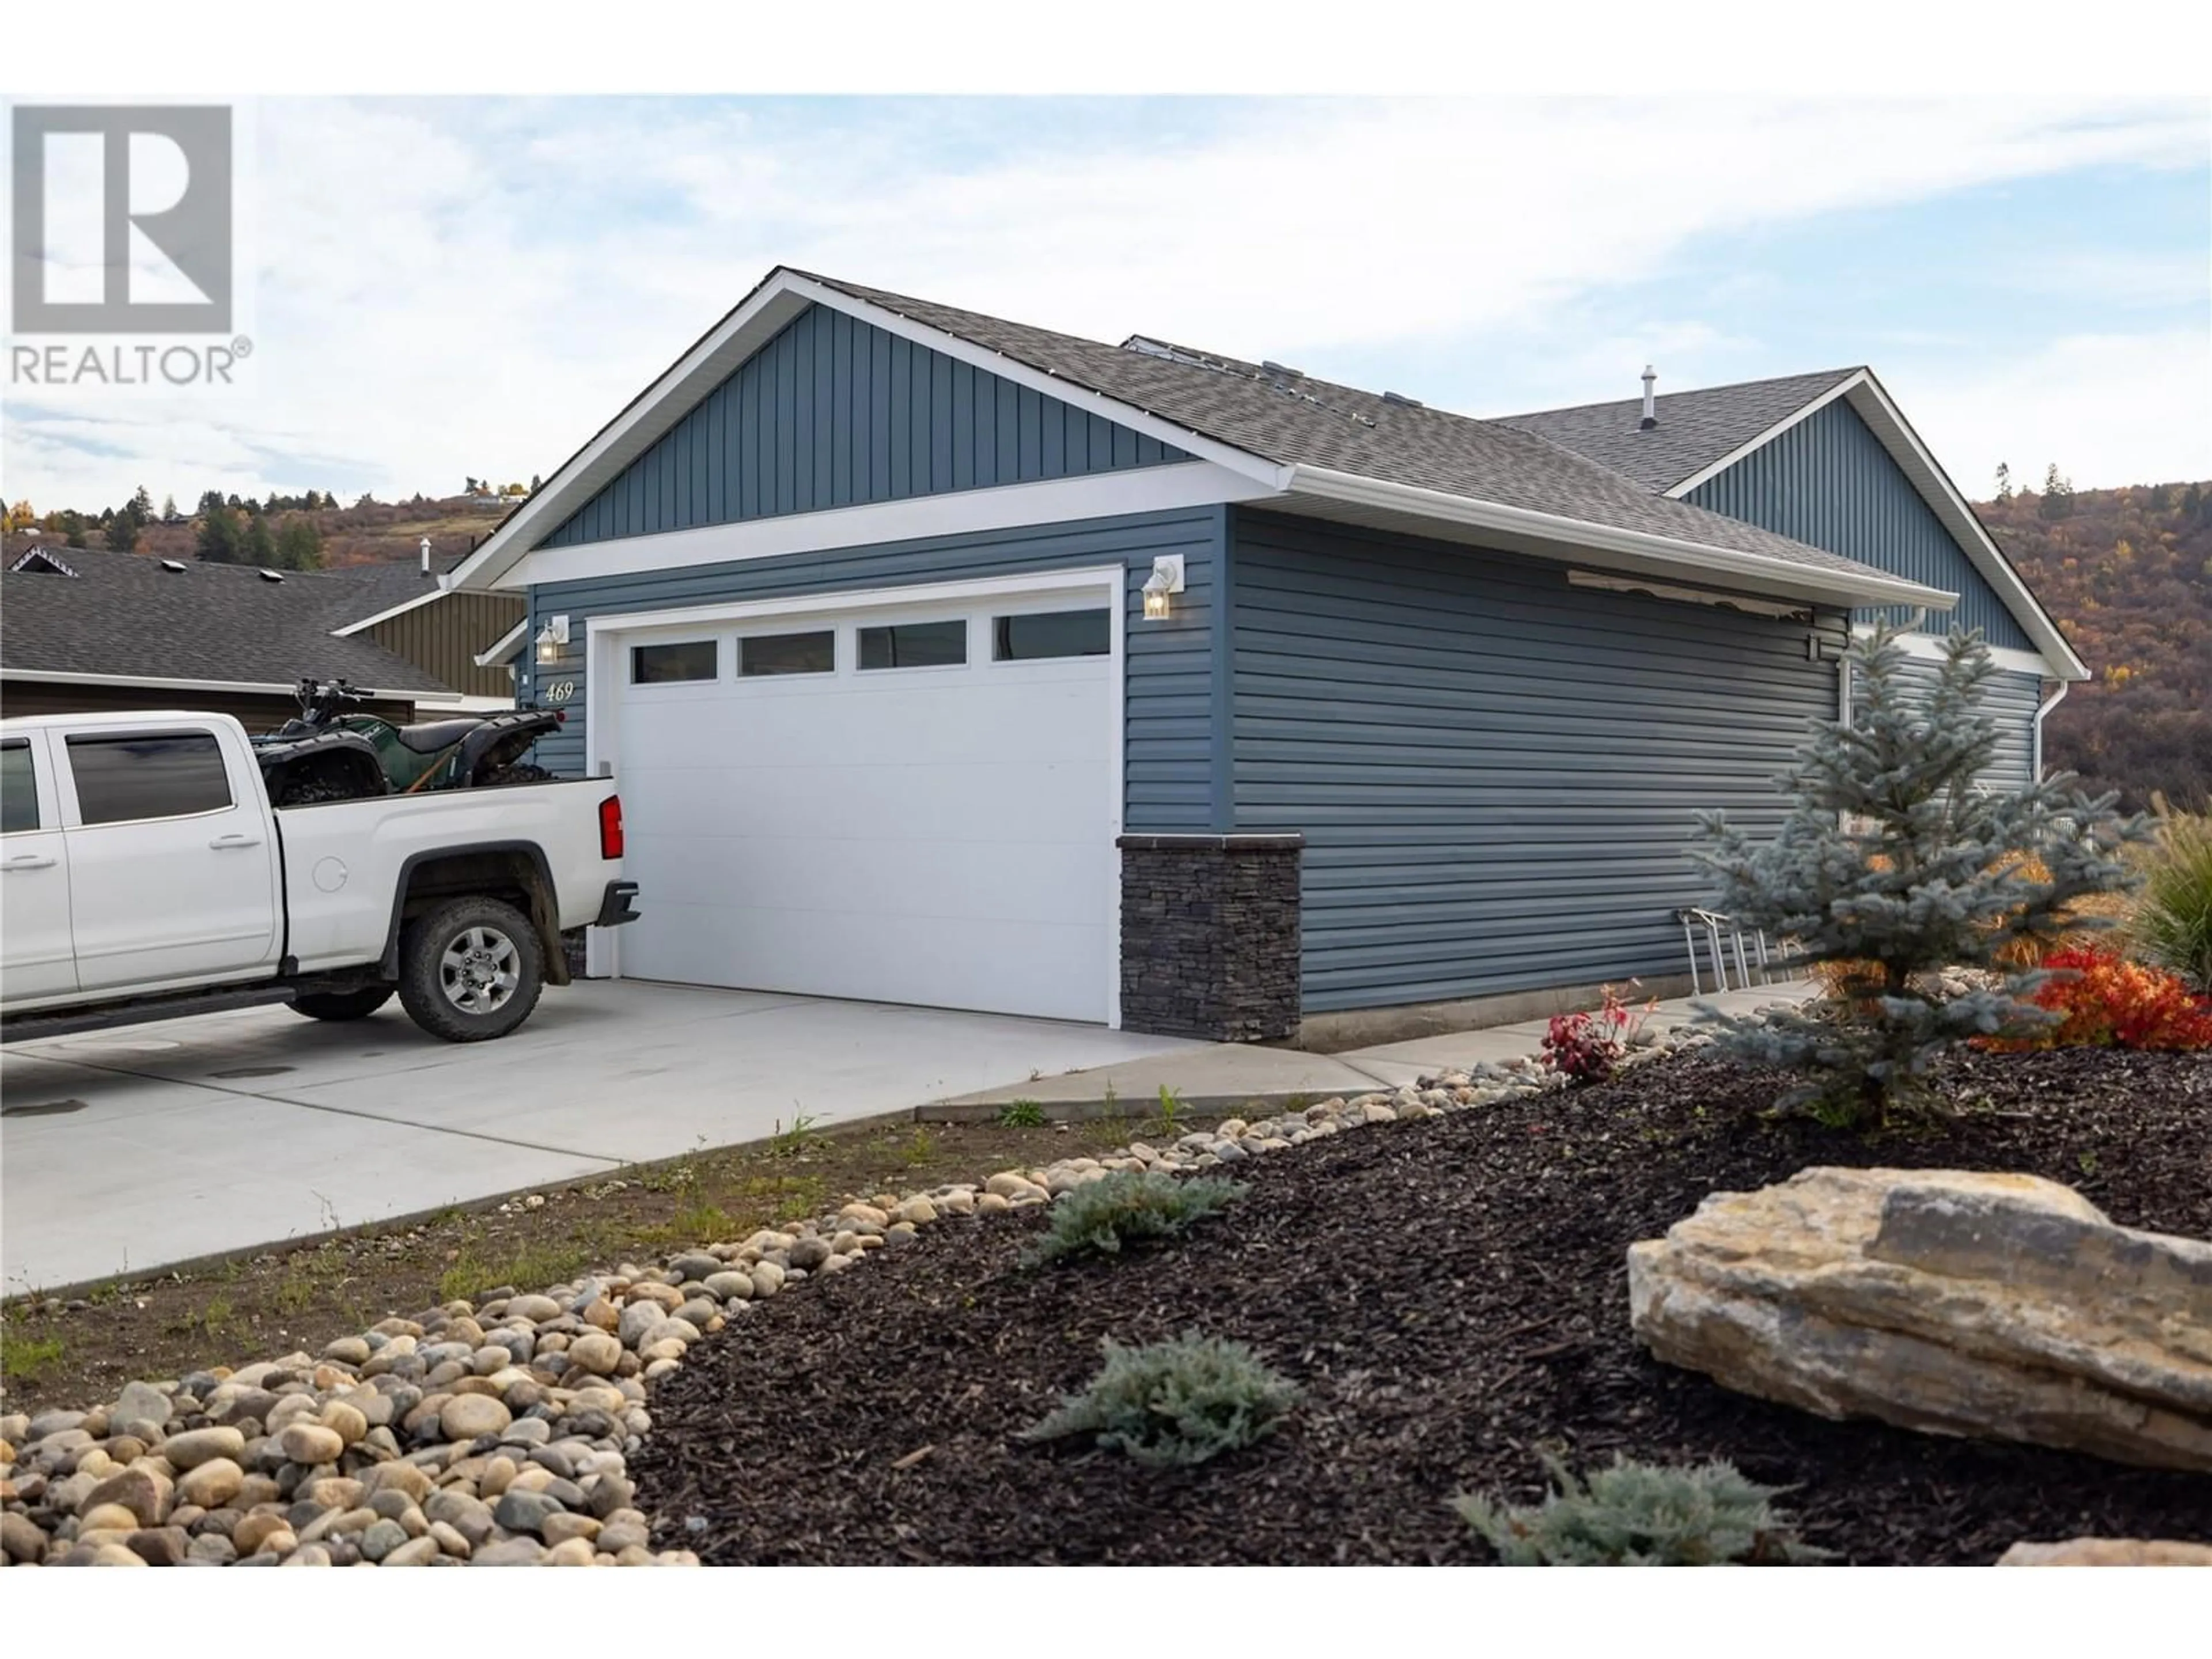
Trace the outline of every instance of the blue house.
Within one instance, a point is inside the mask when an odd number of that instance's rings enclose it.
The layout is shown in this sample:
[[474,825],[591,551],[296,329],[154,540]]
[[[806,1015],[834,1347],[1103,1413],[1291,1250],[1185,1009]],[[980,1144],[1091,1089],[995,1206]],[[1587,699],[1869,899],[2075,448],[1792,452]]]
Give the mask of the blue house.
[[513,512],[450,581],[527,592],[518,693],[570,711],[547,765],[619,780],[643,920],[593,945],[597,970],[652,979],[1037,1015],[1208,1036],[1272,1039],[1328,1015],[1566,992],[1682,968],[1674,911],[1706,890],[1685,854],[1698,808],[1771,823],[1781,811],[1771,783],[1813,720],[1844,707],[1846,635],[1884,612],[1911,621],[1929,662],[1954,620],[1980,628],[1997,648],[2006,777],[2034,772],[2040,711],[2085,668],[1869,370],[1857,368],[1486,421],[1139,336],[1111,346],[780,267]]

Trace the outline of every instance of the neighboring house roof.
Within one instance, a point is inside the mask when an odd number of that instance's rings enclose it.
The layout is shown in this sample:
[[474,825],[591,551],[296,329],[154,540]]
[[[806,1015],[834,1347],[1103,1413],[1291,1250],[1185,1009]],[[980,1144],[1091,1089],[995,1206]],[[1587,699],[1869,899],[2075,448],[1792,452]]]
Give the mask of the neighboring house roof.
[[1638,398],[1499,417],[1499,422],[1540,436],[1607,466],[1656,492],[1672,493],[1676,485],[1765,437],[1863,370],[1853,368],[1662,394],[1655,401],[1656,427],[1641,429],[1642,399]]
[[781,266],[503,521],[452,577],[455,586],[489,586],[808,304],[830,305],[1149,433],[1256,481],[1256,495],[1296,512],[1578,557],[1599,554],[1629,569],[1696,570],[1714,580],[1844,603],[1949,605],[1954,596],[1660,493],[1598,460],[1513,424],[1478,420],[1273,368],[1136,338],[1116,347]]
[[436,562],[427,577],[415,561],[399,561],[341,567],[316,574],[345,585],[332,590],[332,604],[345,611],[332,631],[345,635],[359,633],[382,622],[441,599],[447,591],[441,579],[453,564]]
[[[301,677],[343,678],[365,690],[447,702],[456,695],[427,672],[364,639],[338,637],[332,631],[370,596],[364,585],[341,573],[288,573],[277,582],[257,567],[173,561],[101,550],[39,550],[0,574],[0,676],[52,680],[138,681],[289,691]],[[52,556],[75,574],[21,567]]]

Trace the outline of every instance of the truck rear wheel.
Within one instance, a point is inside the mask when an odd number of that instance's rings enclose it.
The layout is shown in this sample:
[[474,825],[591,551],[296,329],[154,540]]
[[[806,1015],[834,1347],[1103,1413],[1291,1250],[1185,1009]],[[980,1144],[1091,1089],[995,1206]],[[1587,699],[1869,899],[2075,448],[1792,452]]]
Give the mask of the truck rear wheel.
[[520,1026],[534,1009],[544,984],[542,951],[535,929],[518,910],[500,900],[476,896],[447,901],[409,924],[401,939],[398,992],[404,1008],[420,1028],[450,1042],[479,1041],[501,1037]]
[[394,994],[395,987],[382,984],[350,991],[303,994],[294,999],[290,1006],[296,1013],[319,1020],[338,1022],[356,1020],[367,1017],[382,1007]]

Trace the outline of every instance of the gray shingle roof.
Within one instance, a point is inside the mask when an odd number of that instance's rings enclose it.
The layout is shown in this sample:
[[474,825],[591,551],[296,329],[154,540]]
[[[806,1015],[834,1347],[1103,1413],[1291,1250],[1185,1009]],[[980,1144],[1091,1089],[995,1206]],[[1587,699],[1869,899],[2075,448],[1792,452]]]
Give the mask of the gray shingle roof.
[[1873,567],[1658,494],[1658,487],[1515,422],[1487,421],[1386,400],[1379,394],[1303,376],[1285,387],[1260,366],[1180,347],[1175,358],[1073,337],[807,272],[795,274],[1163,418],[1200,435],[1279,464],[1320,467],[1583,522],[1773,558],[1814,569],[1885,578]]
[[1656,428],[1641,431],[1642,398],[1498,417],[1500,423],[1539,435],[1628,477],[1652,491],[1664,492],[1741,447],[1861,370],[1850,368],[1659,395],[1655,403]]
[[336,638],[330,630],[400,601],[374,603],[389,579],[380,574],[365,581],[346,573],[289,573],[283,582],[268,581],[252,567],[185,562],[183,572],[169,571],[156,557],[106,550],[56,547],[50,551],[77,574],[0,570],[0,667],[11,670],[288,686],[303,676],[346,678],[364,689],[385,692],[448,692],[431,674],[362,638]]

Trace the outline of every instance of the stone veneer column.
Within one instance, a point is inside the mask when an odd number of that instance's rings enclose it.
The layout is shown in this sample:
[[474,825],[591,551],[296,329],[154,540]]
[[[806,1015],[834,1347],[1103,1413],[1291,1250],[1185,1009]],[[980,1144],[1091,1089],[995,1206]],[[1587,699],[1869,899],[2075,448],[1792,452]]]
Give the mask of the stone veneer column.
[[1285,1038],[1295,1034],[1300,1020],[1300,883],[1303,836],[1292,835],[1130,835],[1121,836],[1121,1018],[1125,1030],[1244,1042]]

